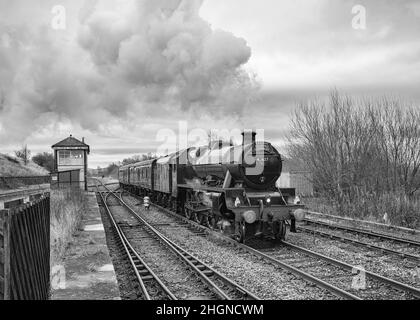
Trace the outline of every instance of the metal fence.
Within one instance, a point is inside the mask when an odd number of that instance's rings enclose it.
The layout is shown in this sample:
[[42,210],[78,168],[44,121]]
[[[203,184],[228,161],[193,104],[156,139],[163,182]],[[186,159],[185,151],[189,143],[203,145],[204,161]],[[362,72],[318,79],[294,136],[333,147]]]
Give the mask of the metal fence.
[[14,189],[23,186],[36,185],[49,184],[50,182],[50,176],[28,176],[26,177],[0,177],[0,188]]
[[34,202],[18,207],[7,210],[0,210],[0,299],[11,300],[46,300],[49,298],[50,284],[50,195],[46,194]]

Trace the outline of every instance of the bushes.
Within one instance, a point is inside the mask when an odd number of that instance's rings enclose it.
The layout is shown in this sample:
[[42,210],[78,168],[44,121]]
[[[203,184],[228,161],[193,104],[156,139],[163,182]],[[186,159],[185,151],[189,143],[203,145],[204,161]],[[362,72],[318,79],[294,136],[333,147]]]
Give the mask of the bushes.
[[[339,215],[351,218],[372,221],[382,223],[388,223],[399,226],[416,229],[420,228],[420,197],[409,197],[403,193],[385,193],[381,194],[365,193],[360,192],[359,194],[355,195],[351,199],[347,196],[342,197],[341,201],[337,201],[332,199],[322,198],[310,198],[304,199],[305,204],[310,210],[335,215]],[[389,220],[387,221],[384,220],[385,212]]]
[[27,165],[24,165],[23,160],[19,159],[6,155],[0,153],[0,176],[7,177],[11,177],[42,176],[49,175],[48,171],[32,162],[28,162]]
[[51,265],[53,266],[59,263],[64,254],[67,247],[72,238],[73,234],[77,231],[82,217],[88,206],[88,199],[86,193],[79,189],[60,189],[51,191]]
[[289,140],[289,156],[304,162],[307,167],[312,173],[314,188],[321,197],[331,199],[326,203],[334,203],[333,207],[336,213],[347,215],[351,217],[380,219],[386,212],[392,223],[408,226],[418,223],[420,212],[418,199],[415,195],[420,188],[420,109],[397,99],[390,98],[370,99],[356,99],[341,95],[336,91],[331,94],[328,102],[314,100],[300,105],[293,116]]

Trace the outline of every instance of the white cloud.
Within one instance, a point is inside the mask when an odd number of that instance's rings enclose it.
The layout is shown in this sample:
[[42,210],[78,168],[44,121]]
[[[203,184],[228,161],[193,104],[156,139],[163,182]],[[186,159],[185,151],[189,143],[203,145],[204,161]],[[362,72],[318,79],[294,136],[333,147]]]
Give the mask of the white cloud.
[[[235,0],[182,1],[178,0],[97,0],[62,0],[67,10],[67,30],[59,32],[50,29],[51,8],[57,4],[55,0],[17,1],[0,0],[0,149],[9,152],[25,141],[32,145],[34,151],[47,151],[50,145],[70,134],[88,139],[94,149],[109,151],[109,145],[128,150],[134,146],[156,149],[156,132],[162,128],[176,128],[179,120],[187,120],[190,127],[264,127],[269,133],[267,138],[281,143],[280,133],[287,130],[288,118],[295,102],[312,94],[323,94],[334,86],[354,94],[402,93],[406,98],[420,101],[417,87],[420,82],[420,23],[417,1],[404,0],[399,3],[372,0],[366,3],[368,15],[368,29],[362,33],[351,28],[351,6],[360,1],[314,0]],[[121,160],[122,154],[97,155],[93,152],[90,164]],[[263,89],[259,93],[259,81]]]
[[[254,80],[242,68],[252,54],[244,39],[239,39],[232,34],[221,30],[214,31],[197,13],[203,1],[191,0],[155,1],[151,0],[135,1],[121,1],[115,2],[101,1],[96,5],[84,5],[81,12],[77,12],[73,4],[68,3],[68,14],[75,13],[67,19],[70,26],[77,26],[60,33],[51,28],[43,13],[40,21],[30,18],[30,27],[27,20],[27,10],[12,6],[18,14],[26,18],[21,23],[0,25],[1,44],[0,51],[1,62],[0,88],[5,97],[5,106],[1,108],[2,140],[17,141],[28,138],[53,115],[58,121],[70,121],[73,125],[99,133],[110,129],[110,123],[119,123],[129,119],[133,122],[145,115],[166,112],[170,108],[179,114],[192,110],[217,116],[229,109],[234,114],[240,113],[254,91]],[[51,9],[44,2],[43,11]]]

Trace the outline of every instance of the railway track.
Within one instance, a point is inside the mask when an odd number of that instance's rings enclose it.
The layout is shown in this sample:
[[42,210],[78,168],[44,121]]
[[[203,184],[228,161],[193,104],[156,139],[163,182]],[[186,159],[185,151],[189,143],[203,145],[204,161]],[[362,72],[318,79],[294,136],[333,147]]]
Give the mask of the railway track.
[[115,235],[118,239],[117,245],[124,251],[134,273],[140,289],[142,298],[145,300],[151,300],[153,296],[149,293],[154,291],[153,295],[158,297],[161,299],[176,300],[175,296],[163,283],[133,247],[120,226],[112,215],[108,205],[108,198],[112,193],[107,193],[99,192],[103,205],[112,224]]
[[[235,241],[227,237],[223,237],[224,241],[222,245],[231,247],[231,244],[235,244],[234,249],[237,251],[235,255],[240,256],[246,256],[246,258],[255,257],[266,264],[269,264],[280,268],[309,283],[311,287],[315,286],[330,293],[334,296],[343,299],[358,300],[358,297],[341,289],[331,285],[324,281],[298,269],[282,262],[256,250],[246,246],[240,245]],[[189,229],[196,237],[207,237],[209,230],[204,227],[177,215],[166,209],[153,204],[153,206],[169,214],[169,220],[160,219],[156,220],[144,217],[154,226],[164,233],[164,229],[172,231],[170,233],[174,232],[179,233],[181,228]],[[191,236],[187,237],[191,240]],[[198,250],[202,250],[201,246]],[[186,246],[186,243],[181,244]]]
[[404,259],[409,259],[415,262],[420,263],[420,256],[403,251],[407,248],[402,248],[399,250],[391,249],[384,246],[371,243],[348,237],[338,234],[334,234],[322,231],[318,229],[303,227],[305,226],[297,226],[296,229],[303,232],[310,234],[317,235],[326,238],[340,241],[349,243],[360,246],[365,248],[375,250],[387,254],[398,256]]
[[[283,247],[280,251],[279,248],[266,250],[252,247],[240,244],[229,238],[223,236],[223,241],[236,248],[240,251],[254,256],[271,263],[296,275],[310,282],[319,287],[334,293],[338,297],[348,299],[420,299],[420,290],[414,287],[357,267],[296,245],[287,242],[283,242]],[[167,209],[154,204],[153,206],[174,218],[179,222],[192,229],[199,230],[204,234],[208,235],[215,232],[185,218]],[[365,285],[354,284],[354,280],[363,279],[364,276],[367,279]],[[217,233],[217,238],[220,239],[220,234]]]
[[420,235],[420,230],[388,224],[381,223],[365,220],[360,220],[346,217],[311,211],[308,211],[309,217],[307,217],[308,220],[312,220],[319,221],[323,219],[327,219],[330,221],[335,221],[339,224],[344,223],[363,225],[368,229],[374,227],[379,229],[388,230],[384,232],[393,232],[393,233],[397,232],[402,233],[413,236]]
[[299,225],[297,229],[306,233],[344,242],[380,252],[384,254],[396,256],[412,261],[419,265],[420,263],[420,242],[410,239],[402,238],[367,230],[351,227],[333,224],[309,219],[304,219],[305,226]]
[[[188,270],[187,278],[191,278],[191,270],[195,277],[189,280],[189,291],[194,292],[195,298],[219,300],[259,300],[256,296],[209,266],[184,249],[167,238],[130,208],[117,193],[104,186],[107,191],[100,191],[99,194],[116,233],[133,269],[142,293],[142,298],[147,300],[154,299],[177,299],[177,287],[170,283],[166,283],[158,273],[163,274],[162,269],[156,267],[154,271],[151,265],[158,266],[163,264],[170,267],[175,272]],[[166,261],[171,255],[171,262],[165,261],[156,262],[156,257],[164,257]],[[187,289],[183,283],[183,290]]]
[[363,229],[348,226],[344,226],[315,220],[311,219],[305,219],[302,221],[309,225],[320,226],[329,229],[334,230],[338,230],[350,233],[366,236],[371,238],[375,238],[394,242],[409,246],[414,246],[412,247],[420,248],[420,242],[415,240],[398,237],[393,236],[381,233]]
[[[314,274],[323,273],[319,269],[320,264],[325,268],[333,267],[337,272],[338,276],[323,275],[327,279],[338,286],[354,292],[362,299],[373,299],[377,300],[382,299],[420,299],[420,290],[414,287],[392,279],[364,269],[359,266],[354,266],[342,261],[285,241],[280,242],[286,247],[286,254],[280,253],[278,250],[270,253],[270,255],[284,259],[291,259],[294,264],[296,260],[299,265],[303,259],[305,262],[299,267],[309,271],[313,270]],[[353,280],[362,281],[359,283],[354,283]]]

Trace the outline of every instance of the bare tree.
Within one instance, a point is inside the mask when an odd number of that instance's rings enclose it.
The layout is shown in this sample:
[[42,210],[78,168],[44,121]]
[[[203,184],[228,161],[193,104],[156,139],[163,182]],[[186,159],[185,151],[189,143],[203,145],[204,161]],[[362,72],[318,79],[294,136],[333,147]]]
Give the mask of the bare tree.
[[51,153],[43,152],[45,153],[39,153],[36,155],[32,157],[32,161],[38,165],[46,169],[50,172],[53,172],[54,170],[54,155]]
[[417,176],[420,175],[420,111],[412,107],[402,105],[397,101],[381,100],[381,108],[378,107],[379,113],[382,120],[380,124],[380,144],[386,164],[386,169],[389,187],[394,191],[401,187],[406,194],[411,195],[415,192],[420,189]]
[[408,105],[397,99],[384,98],[379,100],[356,100],[347,96],[342,96],[335,90],[330,96],[328,103],[316,100],[299,105],[292,118],[291,132],[289,136],[289,156],[296,159],[301,159],[311,170],[313,174],[312,180],[316,188],[335,198],[339,198],[344,195],[351,196],[361,190],[372,193],[391,191],[403,191],[406,195],[411,195],[420,188],[419,180],[420,170],[420,111]]
[[15,151],[15,154],[17,158],[22,159],[25,165],[27,165],[30,159],[31,153],[32,152],[28,149],[27,145],[26,145],[22,147],[22,149]]

